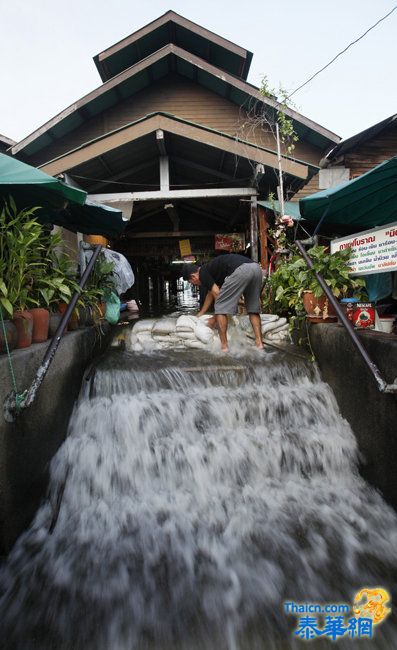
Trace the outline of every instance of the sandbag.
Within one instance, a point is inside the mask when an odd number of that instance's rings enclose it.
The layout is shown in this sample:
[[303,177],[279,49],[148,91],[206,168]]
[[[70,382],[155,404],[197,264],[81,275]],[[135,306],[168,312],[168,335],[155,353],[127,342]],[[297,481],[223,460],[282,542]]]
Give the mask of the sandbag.
[[177,319],[176,324],[176,329],[180,331],[185,329],[189,330],[194,330],[194,328],[197,323],[198,318],[194,316],[190,316],[182,315]]
[[207,348],[206,344],[202,343],[201,341],[195,340],[187,340],[186,339],[185,344],[187,348],[198,349],[205,349]]
[[195,335],[198,340],[205,344],[211,343],[214,337],[214,333],[212,329],[208,327],[203,323],[199,322],[196,326],[194,330]]
[[176,326],[176,320],[169,318],[164,318],[155,322],[152,329],[152,335],[167,335],[171,333],[175,332]]
[[153,340],[160,342],[167,342],[170,344],[179,342],[179,338],[178,337],[171,334],[169,335],[152,334]]
[[136,333],[147,331],[150,333],[156,321],[156,319],[144,319],[140,320],[134,325],[133,330]]
[[270,322],[274,322],[278,320],[279,320],[279,316],[272,314],[260,314],[260,319],[262,323],[262,324],[266,324]]
[[189,330],[191,331],[177,331],[177,334],[178,338],[185,340],[195,340],[196,338],[195,334],[193,330]]
[[269,322],[261,327],[262,333],[263,334],[264,334],[273,330],[278,329],[282,326],[283,326],[287,323],[287,319],[285,318],[278,318],[278,320]]

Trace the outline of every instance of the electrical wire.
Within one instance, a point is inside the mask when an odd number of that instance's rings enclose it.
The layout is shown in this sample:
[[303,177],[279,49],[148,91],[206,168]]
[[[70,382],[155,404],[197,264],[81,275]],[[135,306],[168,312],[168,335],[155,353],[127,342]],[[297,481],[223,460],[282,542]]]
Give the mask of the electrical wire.
[[351,47],[362,39],[372,30],[379,24],[386,19],[397,9],[397,5],[395,5],[388,13],[381,18],[374,24],[370,27],[360,36],[350,43],[341,51],[330,61],[324,66],[316,72],[306,81],[288,95],[288,99],[304,87],[309,83],[317,76],[327,68],[338,58],[343,54]]

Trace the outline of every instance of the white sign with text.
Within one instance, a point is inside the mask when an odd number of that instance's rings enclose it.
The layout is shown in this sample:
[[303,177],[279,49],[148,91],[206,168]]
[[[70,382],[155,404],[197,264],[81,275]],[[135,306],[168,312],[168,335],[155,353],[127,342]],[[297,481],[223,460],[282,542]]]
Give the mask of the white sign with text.
[[351,276],[367,275],[376,273],[397,271],[397,221],[382,227],[362,232],[342,238],[336,239],[331,242],[331,254],[347,248],[351,248],[353,252],[350,262],[352,269]]

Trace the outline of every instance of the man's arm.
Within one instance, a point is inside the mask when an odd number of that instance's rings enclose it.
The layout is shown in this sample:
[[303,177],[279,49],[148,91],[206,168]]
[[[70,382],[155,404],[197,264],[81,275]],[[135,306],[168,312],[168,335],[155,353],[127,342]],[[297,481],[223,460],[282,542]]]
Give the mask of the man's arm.
[[220,288],[214,283],[211,289],[207,294],[202,307],[198,313],[198,316],[201,316],[205,314],[211,306],[214,301],[218,296],[220,291]]

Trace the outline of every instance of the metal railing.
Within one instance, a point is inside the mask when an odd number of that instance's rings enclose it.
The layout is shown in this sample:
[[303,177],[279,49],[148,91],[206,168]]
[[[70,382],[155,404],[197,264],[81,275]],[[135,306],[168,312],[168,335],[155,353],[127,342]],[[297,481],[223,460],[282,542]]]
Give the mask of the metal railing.
[[378,386],[379,391],[383,393],[397,393],[397,377],[392,384],[388,384],[383,378],[376,364],[371,359],[368,353],[352,325],[343,311],[340,305],[322,276],[315,271],[313,262],[306,251],[302,242],[296,239],[295,243],[298,249],[306,263],[309,269],[313,269],[317,280],[326,296],[333,307],[340,321],[345,328],[355,347],[362,357],[364,361],[374,378]]

